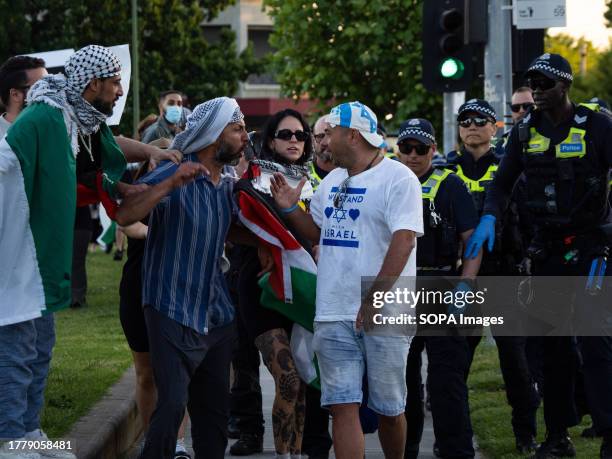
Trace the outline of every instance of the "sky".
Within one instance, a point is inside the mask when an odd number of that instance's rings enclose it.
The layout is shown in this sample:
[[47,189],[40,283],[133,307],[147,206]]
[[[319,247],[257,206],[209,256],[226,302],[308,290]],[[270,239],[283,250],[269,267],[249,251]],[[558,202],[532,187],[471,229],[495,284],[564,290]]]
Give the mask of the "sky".
[[566,8],[567,26],[564,28],[553,28],[547,29],[551,35],[562,33],[571,35],[577,38],[583,36],[592,42],[598,48],[606,48],[608,44],[609,38],[612,38],[612,29],[606,29],[604,15],[605,9],[605,0],[566,0]]

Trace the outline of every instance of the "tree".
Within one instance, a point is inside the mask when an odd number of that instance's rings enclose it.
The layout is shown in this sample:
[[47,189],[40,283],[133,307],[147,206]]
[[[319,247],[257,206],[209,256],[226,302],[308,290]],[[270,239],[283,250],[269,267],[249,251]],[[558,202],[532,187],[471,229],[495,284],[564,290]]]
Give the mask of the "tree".
[[394,114],[393,125],[410,115],[426,116],[441,113],[440,96],[426,92],[421,83],[421,0],[315,0],[307,2],[300,0],[264,0],[275,22],[275,28],[270,40],[271,44],[277,51],[271,60],[284,93],[295,98],[305,96],[319,100],[322,105],[358,99],[372,108],[381,120],[388,114]]
[[[605,85],[602,72],[602,54],[595,48],[591,42],[582,37],[578,39],[565,34],[561,34],[553,36],[547,35],[545,38],[545,49],[547,52],[559,54],[566,58],[569,62],[573,70],[574,78],[571,90],[571,95],[573,101],[580,102],[585,102],[596,96],[603,98],[602,90]],[[584,57],[586,60],[586,73],[582,75],[580,71],[581,65],[582,53],[587,53]],[[608,89],[605,93],[610,93]]]
[[[140,95],[142,113],[157,112],[157,97],[160,92],[172,88],[186,92],[192,100],[199,102],[216,96],[233,94],[237,89],[238,81],[243,80],[254,71],[255,63],[250,47],[238,56],[235,44],[235,35],[229,30],[224,30],[218,43],[208,43],[203,36],[202,23],[212,18],[234,0],[148,0],[139,2],[138,8],[140,41]],[[12,55],[73,47],[77,49],[88,44],[100,44],[108,46],[131,42],[131,13],[129,1],[95,0],[0,0],[0,15],[3,19],[3,26],[0,30],[0,59],[4,60]],[[131,132],[131,103],[130,96],[122,120],[122,132]]]

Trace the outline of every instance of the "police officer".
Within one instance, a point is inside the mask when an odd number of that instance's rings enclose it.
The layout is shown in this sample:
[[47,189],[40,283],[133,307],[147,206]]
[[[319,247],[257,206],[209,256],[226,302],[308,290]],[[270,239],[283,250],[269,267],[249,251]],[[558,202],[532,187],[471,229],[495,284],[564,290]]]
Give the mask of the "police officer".
[[[419,239],[417,254],[417,275],[436,276],[458,276],[459,246],[467,242],[477,222],[478,218],[473,202],[464,184],[451,170],[434,168],[431,163],[436,150],[434,130],[430,122],[424,119],[411,119],[401,124],[398,140],[398,160],[409,167],[420,180],[422,187],[425,234]],[[416,336],[412,341],[408,357],[407,376],[408,395],[405,414],[407,419],[407,441],[404,458],[417,458],[422,434],[424,416],[421,377],[421,352],[425,346],[428,354],[428,388],[430,394],[437,453],[442,457],[474,457],[466,380],[472,358],[470,347],[466,336]],[[466,278],[475,278],[478,272],[479,260],[466,260],[461,269],[461,275]]]
[[[306,409],[302,447],[302,452],[312,459],[327,459],[332,445],[332,441],[329,431],[329,411],[320,406],[321,392],[309,385],[306,388]],[[319,184],[328,173],[336,167],[332,161],[329,146],[329,125],[326,121],[326,115],[318,119],[313,127],[315,154],[313,161],[309,165],[309,172],[311,184],[315,193]]]
[[[497,172],[499,160],[495,147],[491,143],[496,131],[496,113],[487,101],[473,98],[461,106],[458,111],[459,135],[464,145],[459,152],[451,152],[448,156],[449,164],[455,167],[457,175],[465,182],[475,203],[479,216],[482,214],[486,190]],[[526,337],[510,336],[495,336],[502,374],[504,379],[508,402],[512,408],[512,423],[517,451],[522,454],[530,453],[536,446],[536,413],[539,403],[539,399],[534,382],[529,370],[526,351],[527,341]],[[516,265],[523,259],[521,233],[519,226],[517,206],[513,205],[505,212],[503,222],[497,225],[496,231],[501,236],[492,253],[484,253],[479,275],[515,275]],[[479,342],[471,337],[471,343],[474,348]],[[498,303],[508,300],[501,297],[494,299]],[[490,298],[496,293],[492,291]]]
[[[526,74],[528,84],[533,90],[536,109],[524,118],[511,133],[504,158],[488,191],[483,216],[467,247],[468,256],[478,252],[485,242],[490,249],[495,238],[494,224],[506,205],[513,187],[522,172],[526,177],[527,205],[533,216],[536,231],[529,250],[532,262],[532,273],[536,276],[590,276],[587,283],[573,283],[569,277],[559,280],[557,289],[566,295],[555,306],[559,312],[574,304],[575,313],[594,314],[609,301],[609,291],[590,297],[584,287],[592,288],[612,273],[603,263],[610,241],[604,231],[610,216],[608,197],[610,168],[612,164],[612,120],[607,116],[571,102],[569,92],[573,78],[570,64],[560,55],[546,53],[532,62]],[[547,430],[546,439],[536,451],[536,458],[565,457],[576,455],[566,429],[578,422],[573,397],[577,360],[575,338],[565,336],[547,337],[544,341],[544,414]],[[577,337],[578,347],[582,355],[585,388],[595,428],[604,437],[600,452],[602,458],[612,458],[612,338],[605,336],[610,330],[601,329],[599,336]]]
[[311,180],[311,185],[315,191],[318,185],[329,172],[335,168],[329,149],[329,136],[325,133],[329,131],[329,125],[326,121],[327,114],[319,118],[316,122],[313,128],[314,143],[315,149],[315,155],[313,160],[309,166],[309,173]]

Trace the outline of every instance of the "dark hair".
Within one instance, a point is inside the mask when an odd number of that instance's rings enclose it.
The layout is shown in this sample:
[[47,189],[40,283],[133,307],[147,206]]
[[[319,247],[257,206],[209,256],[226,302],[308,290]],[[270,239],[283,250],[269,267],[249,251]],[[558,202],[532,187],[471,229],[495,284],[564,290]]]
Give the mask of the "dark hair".
[[285,117],[294,117],[301,123],[303,131],[310,135],[305,142],[303,155],[296,161],[296,165],[303,165],[312,158],[313,151],[313,142],[310,127],[304,118],[302,114],[295,110],[291,109],[285,109],[276,113],[269,118],[262,132],[261,159],[271,160],[278,162],[288,162],[283,158],[279,157],[275,152],[270,149],[269,144],[270,140],[274,139],[278,126]]
[[8,106],[10,89],[21,89],[26,85],[28,80],[26,70],[41,68],[45,68],[45,60],[29,56],[14,56],[5,61],[0,68],[0,98],[4,104]]
[[182,101],[183,94],[182,92],[175,90],[166,90],[168,91],[163,91],[159,96],[159,102],[161,103],[165,98],[167,96],[171,94],[176,94],[180,96]]

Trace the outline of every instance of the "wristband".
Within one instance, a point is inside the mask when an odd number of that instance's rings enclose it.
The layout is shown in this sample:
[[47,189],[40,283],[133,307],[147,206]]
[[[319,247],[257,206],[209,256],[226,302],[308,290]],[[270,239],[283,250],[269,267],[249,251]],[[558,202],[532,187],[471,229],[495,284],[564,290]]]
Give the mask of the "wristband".
[[288,214],[294,211],[299,207],[297,206],[299,205],[295,204],[294,205],[288,208],[284,209],[285,208],[280,208],[280,211],[285,214]]

